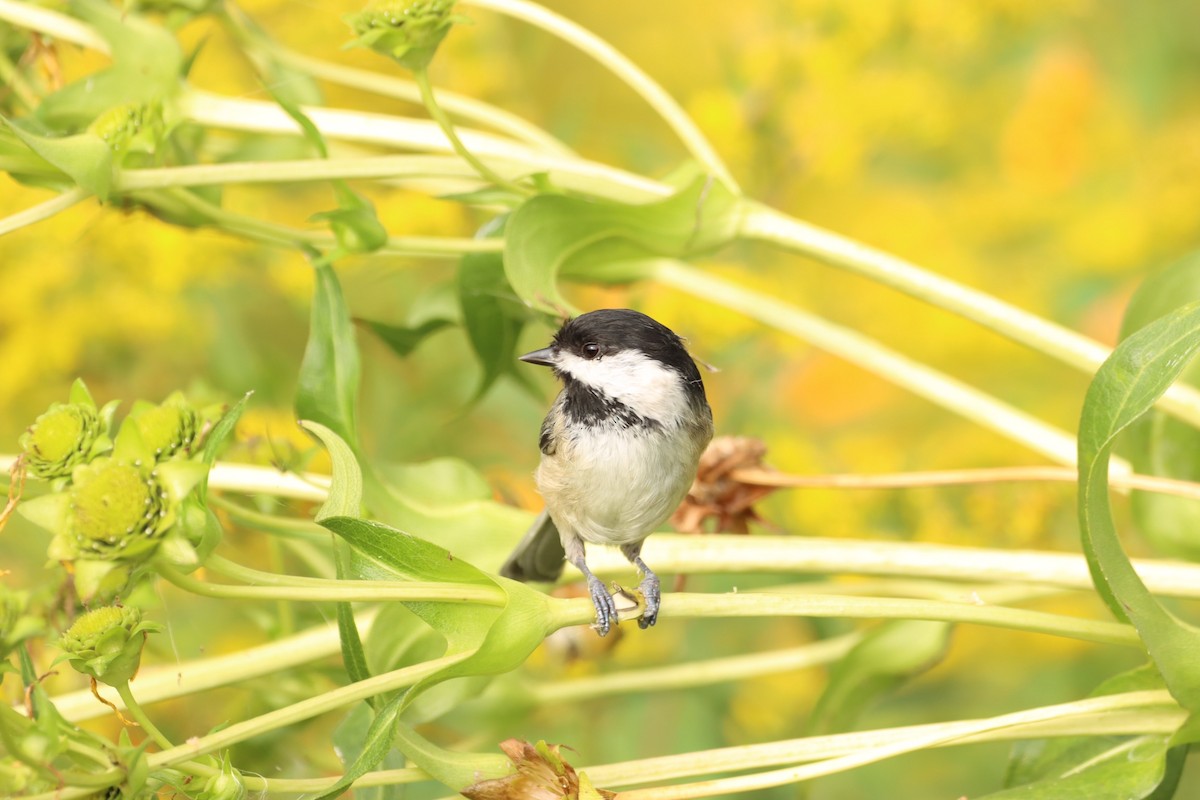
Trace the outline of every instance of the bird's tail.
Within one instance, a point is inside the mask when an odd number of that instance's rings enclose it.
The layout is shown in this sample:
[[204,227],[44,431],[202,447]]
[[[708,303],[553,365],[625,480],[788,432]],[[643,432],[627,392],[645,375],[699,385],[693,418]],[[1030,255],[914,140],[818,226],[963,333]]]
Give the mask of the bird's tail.
[[524,537],[500,569],[500,574],[504,577],[524,582],[533,581],[553,582],[557,580],[563,571],[565,554],[557,528],[547,512],[543,511],[535,520]]

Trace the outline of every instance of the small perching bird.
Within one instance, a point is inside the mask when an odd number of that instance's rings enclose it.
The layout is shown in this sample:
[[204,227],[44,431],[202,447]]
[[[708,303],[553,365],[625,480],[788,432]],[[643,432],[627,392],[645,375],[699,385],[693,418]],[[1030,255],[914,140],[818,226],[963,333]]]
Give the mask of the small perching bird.
[[661,598],[659,579],[639,557],[645,538],[670,517],[692,485],[698,461],[713,434],[712,417],[700,373],[679,336],[647,315],[628,309],[605,309],[586,313],[564,324],[548,347],[523,355],[520,360],[550,367],[564,385],[540,428],[541,461],[534,477],[547,507],[500,571],[503,576],[522,581],[555,581],[562,572],[564,557],[585,575],[596,612],[596,630],[604,636],[618,619],[613,597],[586,565],[585,542],[616,546],[640,570],[645,607],[638,624],[644,629],[656,623]]

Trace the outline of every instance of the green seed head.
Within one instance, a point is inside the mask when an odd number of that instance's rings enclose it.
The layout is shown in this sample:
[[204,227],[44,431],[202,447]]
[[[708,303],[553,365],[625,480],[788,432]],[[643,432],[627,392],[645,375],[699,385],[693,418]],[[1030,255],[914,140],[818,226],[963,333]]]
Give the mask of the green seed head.
[[239,772],[233,768],[226,756],[222,761],[221,771],[207,780],[197,796],[197,800],[244,800],[247,796],[247,790]]
[[88,128],[90,132],[100,137],[113,151],[121,153],[131,151],[153,153],[164,136],[164,124],[161,103],[137,103],[123,104],[112,108],[98,116]]
[[103,427],[95,408],[80,404],[59,404],[55,403],[20,437],[20,445],[25,454],[31,475],[41,478],[50,479],[69,476],[76,465],[84,463],[94,455],[95,447],[103,433]]
[[139,466],[124,464],[105,458],[78,470],[70,492],[69,511],[70,531],[82,557],[106,559],[133,558],[153,548],[166,530],[167,504],[166,492],[151,473],[146,475]]
[[365,46],[391,57],[410,69],[421,69],[428,65],[451,26],[462,19],[452,14],[455,0],[383,0],[345,18],[357,36],[354,44]]
[[79,617],[57,642],[64,653],[64,657],[78,671],[110,685],[117,685],[127,682],[137,671],[146,633],[162,627],[154,624],[142,622],[140,609],[132,607],[105,606],[86,613]]
[[137,428],[144,443],[154,453],[156,461],[164,461],[179,452],[188,453],[196,440],[199,427],[199,414],[192,408],[182,404],[165,403],[145,409],[136,415],[131,415],[130,420]]

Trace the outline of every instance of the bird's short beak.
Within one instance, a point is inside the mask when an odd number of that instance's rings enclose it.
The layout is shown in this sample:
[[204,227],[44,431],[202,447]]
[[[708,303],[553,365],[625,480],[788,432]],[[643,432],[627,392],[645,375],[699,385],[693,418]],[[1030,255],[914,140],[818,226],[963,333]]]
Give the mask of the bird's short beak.
[[553,366],[557,363],[556,354],[556,349],[552,346],[525,354],[519,357],[521,361],[534,364],[546,366]]

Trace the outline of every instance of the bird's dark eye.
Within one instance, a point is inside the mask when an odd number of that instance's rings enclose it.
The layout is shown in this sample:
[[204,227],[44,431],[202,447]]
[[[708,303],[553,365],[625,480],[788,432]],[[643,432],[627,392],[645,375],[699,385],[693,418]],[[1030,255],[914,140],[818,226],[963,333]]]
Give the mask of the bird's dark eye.
[[601,347],[595,343],[587,343],[582,347],[583,356],[587,359],[592,360],[598,358],[601,352]]

